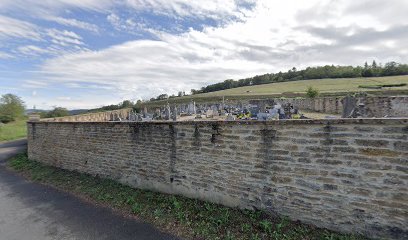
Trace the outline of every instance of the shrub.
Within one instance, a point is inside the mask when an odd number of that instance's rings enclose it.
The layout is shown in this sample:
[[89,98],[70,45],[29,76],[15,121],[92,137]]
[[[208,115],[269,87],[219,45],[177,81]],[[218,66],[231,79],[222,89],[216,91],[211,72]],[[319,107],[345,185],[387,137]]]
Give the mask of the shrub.
[[269,221],[267,220],[263,220],[259,222],[259,225],[264,232],[266,233],[270,233],[272,232],[272,228],[273,224]]
[[380,89],[384,87],[402,87],[407,85],[406,83],[403,83],[399,84],[386,84],[370,85],[360,85],[357,87],[361,88],[378,89]]
[[319,93],[318,89],[314,88],[310,86],[309,86],[306,91],[306,93],[307,97],[312,98],[314,98],[318,96],[319,94]]
[[0,116],[0,122],[2,123],[6,123],[4,124],[15,121],[15,118],[9,115],[2,115],[4,116]]

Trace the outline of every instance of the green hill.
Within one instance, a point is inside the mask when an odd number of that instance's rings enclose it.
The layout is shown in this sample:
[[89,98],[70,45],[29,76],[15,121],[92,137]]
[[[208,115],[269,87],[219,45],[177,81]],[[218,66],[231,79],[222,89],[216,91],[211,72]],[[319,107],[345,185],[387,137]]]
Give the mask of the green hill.
[[330,96],[337,95],[341,96],[355,92],[367,92],[373,94],[395,95],[408,94],[408,75],[403,76],[380,77],[364,78],[349,78],[327,79],[303,80],[257,85],[235,88],[219,91],[172,98],[165,100],[149,102],[148,105],[161,105],[168,102],[173,103],[178,103],[191,101],[193,98],[195,102],[211,101],[216,101],[220,100],[224,97],[228,99],[256,98],[277,97],[304,97],[307,87],[311,86],[318,89],[321,96]]

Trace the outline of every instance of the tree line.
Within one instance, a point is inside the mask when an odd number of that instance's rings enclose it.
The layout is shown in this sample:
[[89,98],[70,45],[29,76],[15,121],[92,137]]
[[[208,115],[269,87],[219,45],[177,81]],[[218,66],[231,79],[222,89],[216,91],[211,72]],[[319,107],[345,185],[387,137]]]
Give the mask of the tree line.
[[[308,67],[302,70],[298,70],[294,67],[286,72],[272,73],[261,75],[257,75],[253,77],[236,80],[229,79],[219,83],[213,84],[203,87],[199,90],[191,89],[191,94],[196,94],[205,93],[240,87],[272,83],[314,79],[333,78],[346,78],[369,77],[395,76],[400,75],[408,75],[408,64],[402,64],[395,62],[389,62],[384,65],[378,64],[374,61],[370,64],[366,63],[362,66],[352,67],[354,66],[338,66],[330,65],[314,67]],[[163,94],[157,98],[154,100],[163,100]]]
[[87,112],[91,113],[94,112],[109,111],[121,109],[126,108],[131,108],[137,112],[140,112],[142,105],[143,101],[142,100],[138,100],[135,102],[129,100],[125,100],[117,104],[113,104],[105,106],[103,106],[99,108],[92,109]]

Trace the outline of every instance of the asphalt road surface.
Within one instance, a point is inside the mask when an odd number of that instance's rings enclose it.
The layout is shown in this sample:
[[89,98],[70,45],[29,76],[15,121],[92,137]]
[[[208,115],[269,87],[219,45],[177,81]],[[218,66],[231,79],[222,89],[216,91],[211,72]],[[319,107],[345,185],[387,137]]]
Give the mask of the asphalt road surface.
[[128,239],[144,240],[177,239],[174,237],[160,232],[151,225],[118,215],[106,208],[98,207],[83,201],[71,195],[46,186],[30,182],[12,172],[8,171],[5,167],[6,160],[17,153],[26,149],[26,140],[20,140],[12,142],[0,144],[0,240],[20,240],[79,239],[77,240]]

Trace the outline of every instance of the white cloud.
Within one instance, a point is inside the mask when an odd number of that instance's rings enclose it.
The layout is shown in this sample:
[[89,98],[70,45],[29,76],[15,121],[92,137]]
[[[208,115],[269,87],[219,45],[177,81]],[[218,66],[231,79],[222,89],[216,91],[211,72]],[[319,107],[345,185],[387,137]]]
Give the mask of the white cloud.
[[[241,16],[245,11],[242,6],[251,4],[255,2],[255,0],[202,0],[198,1],[182,0],[126,0],[122,1],[112,0],[44,0],[40,1],[36,0],[2,0],[0,3],[0,10],[7,11],[24,11],[32,13],[39,16],[46,14],[58,13],[67,9],[73,9],[77,8],[89,11],[103,12],[108,13],[112,8],[119,7],[123,7],[130,8],[137,11],[150,11],[156,14],[161,14],[173,17],[182,17],[186,16],[202,18],[214,18],[221,19],[227,16],[234,15]],[[30,8],[26,8],[26,6],[30,6]]]
[[86,96],[78,98],[79,97],[72,97],[64,96],[47,98],[45,101],[44,94],[38,94],[34,96],[30,95],[24,97],[24,101],[26,102],[28,106],[34,106],[38,109],[50,110],[56,107],[62,107],[66,108],[70,110],[77,109],[84,109],[95,108],[110,104],[111,104],[112,99],[107,100],[105,96]]
[[47,88],[49,84],[46,82],[35,80],[25,80],[23,84],[22,83],[20,87],[32,89],[36,89]]
[[[358,65],[368,60],[375,59],[383,62],[394,60],[408,63],[408,1],[398,0],[381,1],[377,0],[362,0],[357,2],[350,0],[288,0],[284,1],[272,0],[253,1],[254,8],[241,8],[243,1],[222,0],[204,1],[172,0],[156,0],[98,1],[89,0],[39,1],[27,0],[35,8],[47,9],[47,11],[60,11],[66,7],[77,8],[106,13],[107,19],[116,29],[130,32],[131,29],[142,28],[156,35],[158,41],[146,40],[130,41],[97,51],[90,51],[83,48],[89,44],[74,32],[51,29],[43,32],[54,44],[44,50],[63,53],[57,57],[46,60],[37,73],[36,79],[26,83],[35,86],[34,82],[40,82],[37,87],[52,84],[61,84],[70,88],[96,90],[94,99],[86,97],[81,98],[83,102],[70,100],[70,106],[81,106],[108,103],[116,103],[119,99],[148,98],[163,93],[175,93],[179,90],[187,90],[231,78],[237,79],[264,73],[316,65],[329,64]],[[191,29],[181,34],[171,34],[165,31],[153,30],[131,18],[114,13],[116,9],[123,6],[132,7],[128,11],[150,11],[155,14],[161,14],[179,19],[198,18],[212,18],[222,22],[214,27],[204,26],[202,31]],[[19,51],[30,53],[43,50],[24,45]],[[5,36],[28,36],[17,29],[13,35],[9,33]],[[72,26],[78,22],[60,19],[61,23]],[[62,51],[66,45],[71,46],[75,51]],[[0,24],[0,37],[2,33]]]
[[110,23],[117,29],[121,27],[121,21],[120,17],[113,13],[112,13],[107,16],[107,21]]
[[46,14],[51,14],[60,12],[68,9],[77,8],[89,11],[93,11],[104,12],[110,7],[114,5],[115,0],[40,0],[42,1],[34,0],[0,0],[0,11],[6,12],[11,11],[22,11],[40,16]]
[[87,30],[92,32],[97,33],[99,32],[99,29],[97,25],[81,21],[80,21],[76,19],[71,19],[59,17],[52,16],[54,17],[45,17],[46,20],[53,21],[65,26],[75,27],[81,29]]
[[7,53],[3,52],[0,51],[0,59],[8,59],[13,58],[13,56]]
[[47,55],[63,55],[63,54],[87,50],[81,36],[71,31],[55,29],[50,29],[43,27],[24,21],[0,15],[0,47],[4,45],[3,49],[9,50],[5,52],[0,52],[0,58],[16,58],[19,56],[27,56],[29,57]]
[[246,5],[256,2],[251,0],[243,0],[239,1],[231,0],[203,0],[199,1],[181,0],[126,0],[126,4],[136,10],[140,10],[144,11],[147,10],[152,12],[156,14],[160,14],[169,16],[174,17],[189,17],[208,18],[221,19],[232,16],[241,17],[246,10],[241,6]]
[[139,29],[141,31],[150,32],[150,28],[146,26],[146,24],[138,22],[137,22],[131,18],[122,18],[116,14],[114,13],[110,13],[106,18],[108,22],[112,25],[112,27],[118,31],[123,31],[129,34],[138,35],[142,35],[139,33]]
[[27,38],[33,40],[41,40],[41,35],[37,26],[28,22],[23,21],[12,18],[6,16],[0,15],[0,39],[3,38]]
[[[48,81],[78,83],[83,82],[103,85],[130,96],[147,98],[163,92],[174,93],[178,90],[187,90],[230,78],[241,78],[258,74],[288,69],[294,66],[299,67],[322,64],[361,64],[373,56],[381,60],[387,59],[391,56],[399,56],[400,60],[408,61],[407,56],[400,56],[398,47],[408,40],[408,36],[403,31],[408,29],[403,26],[399,28],[383,19],[383,24],[379,27],[377,14],[346,13],[347,8],[354,3],[350,1],[299,1],[289,0],[284,2],[280,1],[259,1],[254,9],[239,21],[229,23],[221,27],[205,27],[203,31],[190,30],[186,33],[177,35],[156,31],[159,41],[141,40],[128,42],[99,51],[71,54],[46,61],[42,68],[46,75]],[[176,5],[185,6],[188,10],[198,8],[198,4],[181,1],[174,1],[159,7],[159,1],[127,1],[137,8],[138,4],[156,9],[170,9],[180,14],[187,14]],[[121,24],[120,17],[110,14],[109,20],[114,24]],[[359,24],[350,20],[357,16],[367,19]],[[201,11],[216,9],[220,3],[216,0],[214,4]],[[381,49],[384,39],[392,41],[386,48]],[[394,4],[394,7],[402,7],[406,4]],[[324,13],[325,20],[320,17],[319,13]],[[303,19],[307,13],[309,17],[307,20]],[[401,20],[408,19],[405,15]]]
[[76,45],[84,45],[84,43],[82,41],[82,37],[71,31],[63,30],[52,29],[48,29],[46,32],[47,34],[51,39],[51,40],[54,44],[63,45],[61,46]]
[[71,97],[63,96],[59,96],[61,97],[57,97],[57,100],[64,101],[70,101],[71,99]]
[[45,53],[49,53],[49,50],[41,48],[37,46],[33,45],[24,45],[26,46],[21,46],[17,48],[17,51],[24,55],[35,56],[37,56]]

